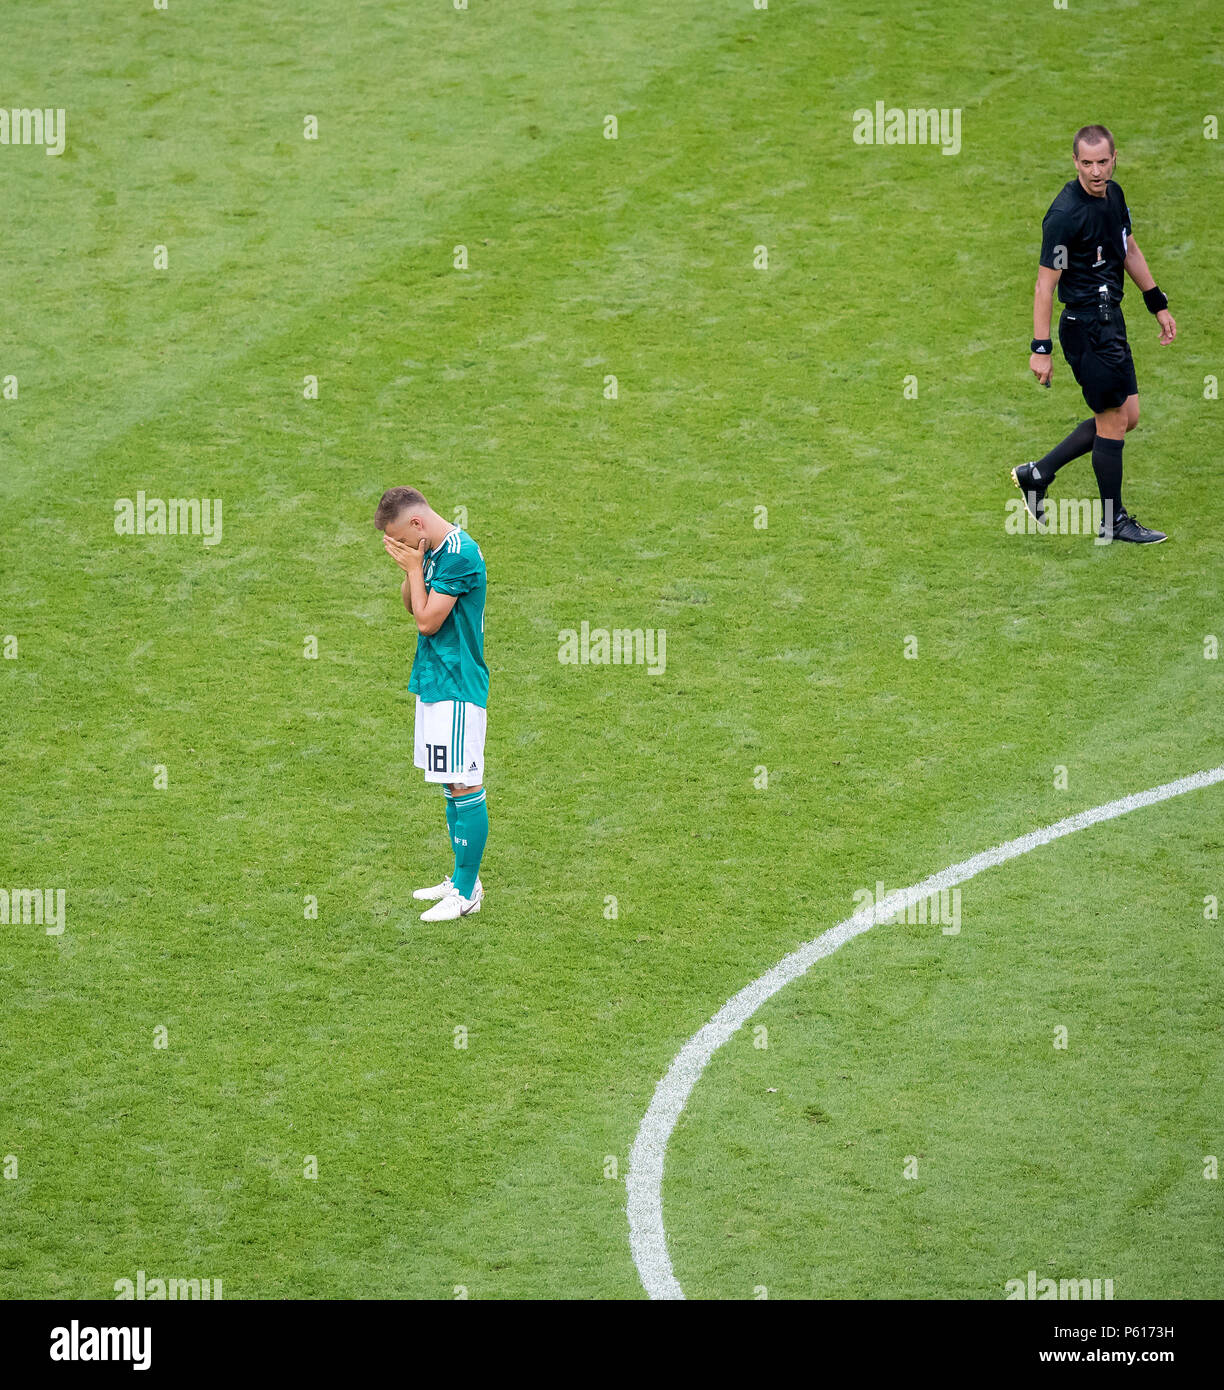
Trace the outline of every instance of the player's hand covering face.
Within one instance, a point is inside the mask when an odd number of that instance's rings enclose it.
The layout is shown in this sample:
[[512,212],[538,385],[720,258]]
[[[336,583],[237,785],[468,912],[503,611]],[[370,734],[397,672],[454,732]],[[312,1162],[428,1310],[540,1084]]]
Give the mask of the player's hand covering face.
[[384,533],[383,540],[385,550],[405,573],[411,573],[414,568],[420,570],[427,543],[423,538],[418,546],[412,546],[407,542],[393,538]]

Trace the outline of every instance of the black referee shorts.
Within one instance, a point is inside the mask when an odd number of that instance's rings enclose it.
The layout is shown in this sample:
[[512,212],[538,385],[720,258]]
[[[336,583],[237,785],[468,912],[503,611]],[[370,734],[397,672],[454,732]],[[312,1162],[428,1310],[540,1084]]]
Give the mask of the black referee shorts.
[[1120,307],[1114,304],[1111,323],[1100,322],[1096,305],[1086,309],[1072,308],[1064,309],[1059,324],[1059,340],[1065,357],[1091,411],[1096,413],[1121,406],[1129,396],[1138,393],[1136,373]]

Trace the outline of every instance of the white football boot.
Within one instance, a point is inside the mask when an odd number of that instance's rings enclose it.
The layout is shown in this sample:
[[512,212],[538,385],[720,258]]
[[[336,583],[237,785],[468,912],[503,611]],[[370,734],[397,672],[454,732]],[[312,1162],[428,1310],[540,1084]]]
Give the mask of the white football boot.
[[447,894],[431,908],[421,914],[420,920],[428,922],[452,920],[479,912],[483,896],[483,887],[477,879],[471,899],[463,898],[453,886]]
[[441,883],[435,886],[416,889],[413,893],[413,899],[432,902],[443,898],[453,890],[452,878],[448,875]]

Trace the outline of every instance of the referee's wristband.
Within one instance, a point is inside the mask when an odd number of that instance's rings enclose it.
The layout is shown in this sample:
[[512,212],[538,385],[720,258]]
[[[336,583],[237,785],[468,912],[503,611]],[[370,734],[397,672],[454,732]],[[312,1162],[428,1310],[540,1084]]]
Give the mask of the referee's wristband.
[[1051,339],[1038,339],[1034,338],[1031,342],[1031,353],[1042,355],[1051,355],[1053,344]]
[[1156,314],[1167,308],[1169,302],[1167,297],[1157,286],[1153,287],[1143,292],[1143,299],[1146,307],[1150,313]]

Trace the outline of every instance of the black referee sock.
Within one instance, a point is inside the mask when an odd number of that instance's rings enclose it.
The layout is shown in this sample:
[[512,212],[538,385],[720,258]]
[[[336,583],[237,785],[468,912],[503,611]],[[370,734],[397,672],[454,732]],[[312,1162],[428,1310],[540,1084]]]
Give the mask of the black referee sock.
[[1107,523],[1113,525],[1113,520],[1121,516],[1124,510],[1121,497],[1124,439],[1115,439],[1098,436],[1092,449],[1092,462],[1098,485]]
[[1064,439],[1035,464],[1038,480],[1047,486],[1061,467],[1093,449],[1096,436],[1095,419],[1089,418],[1081,423]]

